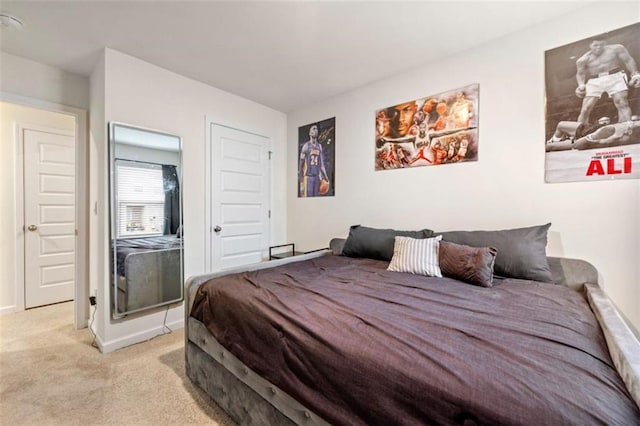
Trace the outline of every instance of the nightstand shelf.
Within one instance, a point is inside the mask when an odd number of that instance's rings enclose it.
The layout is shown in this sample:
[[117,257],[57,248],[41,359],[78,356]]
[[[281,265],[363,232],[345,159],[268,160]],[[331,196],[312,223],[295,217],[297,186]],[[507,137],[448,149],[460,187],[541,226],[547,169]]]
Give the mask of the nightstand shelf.
[[[269,260],[282,259],[303,254],[305,252],[300,252],[295,250],[295,243],[290,243],[288,244],[278,245],[269,247]],[[284,251],[279,251],[274,254],[273,249],[286,248],[287,247],[291,248]]]
[[[291,257],[319,251],[327,249],[323,248],[305,252],[297,251],[295,249],[295,245],[293,242],[288,244],[278,245],[269,247],[269,260],[282,259]],[[283,251],[277,250],[275,254],[273,249],[281,249],[284,248],[289,248]]]

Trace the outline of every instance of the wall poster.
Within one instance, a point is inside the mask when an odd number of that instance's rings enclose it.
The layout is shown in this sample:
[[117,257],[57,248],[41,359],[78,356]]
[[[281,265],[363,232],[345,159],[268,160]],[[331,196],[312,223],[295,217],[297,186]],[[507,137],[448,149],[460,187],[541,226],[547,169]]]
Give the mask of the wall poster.
[[303,126],[298,128],[298,197],[312,197],[335,196],[334,166],[335,162],[335,117]]
[[376,111],[375,152],[375,170],[379,170],[438,165],[468,161],[477,161],[478,155],[478,100],[479,84],[474,84],[458,89],[406,102]]
[[640,57],[640,22],[556,48],[545,52],[546,119],[545,166],[545,182],[564,182],[640,178],[640,74],[638,64]]

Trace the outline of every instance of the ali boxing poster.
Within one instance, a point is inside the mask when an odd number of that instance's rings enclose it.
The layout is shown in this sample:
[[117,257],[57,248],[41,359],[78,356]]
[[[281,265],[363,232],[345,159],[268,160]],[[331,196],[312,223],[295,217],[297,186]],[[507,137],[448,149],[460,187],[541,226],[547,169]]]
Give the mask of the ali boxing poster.
[[334,166],[335,162],[335,117],[324,120],[299,127],[298,132],[298,198],[335,196]]
[[375,170],[382,170],[448,164],[478,160],[478,102],[479,84],[473,84],[458,89],[406,102],[376,111],[375,152]]
[[545,181],[549,183],[640,178],[640,70],[637,65],[640,60],[640,23],[638,23],[580,40],[545,52],[546,119],[545,154]]

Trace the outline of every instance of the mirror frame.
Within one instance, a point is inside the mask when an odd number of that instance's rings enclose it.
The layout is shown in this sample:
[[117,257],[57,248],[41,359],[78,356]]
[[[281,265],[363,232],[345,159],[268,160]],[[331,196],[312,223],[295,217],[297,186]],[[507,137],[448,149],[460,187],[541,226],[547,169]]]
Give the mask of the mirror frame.
[[[124,128],[166,136],[177,139],[178,143],[179,162],[178,181],[180,186],[179,193],[179,228],[183,230],[183,175],[182,171],[183,165],[183,145],[181,136],[166,132],[120,122],[113,121],[108,123],[108,147],[109,151],[108,162],[109,184],[109,227],[110,285],[111,311],[113,319],[121,319],[136,313],[181,302],[184,300],[184,238],[180,238],[179,259],[180,266],[179,277],[180,296],[177,298],[127,311],[118,311],[118,276],[116,251],[117,247],[116,210],[116,192],[115,188],[116,178],[116,169],[115,143],[116,127]],[[130,159],[119,159],[126,161]]]

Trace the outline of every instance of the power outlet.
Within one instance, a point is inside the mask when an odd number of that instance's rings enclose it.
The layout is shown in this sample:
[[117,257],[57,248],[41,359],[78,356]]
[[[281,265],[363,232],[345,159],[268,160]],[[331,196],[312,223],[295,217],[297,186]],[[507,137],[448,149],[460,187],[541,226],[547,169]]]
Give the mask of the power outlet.
[[90,296],[89,298],[90,304],[91,306],[95,306],[96,304],[96,297],[94,296]]

